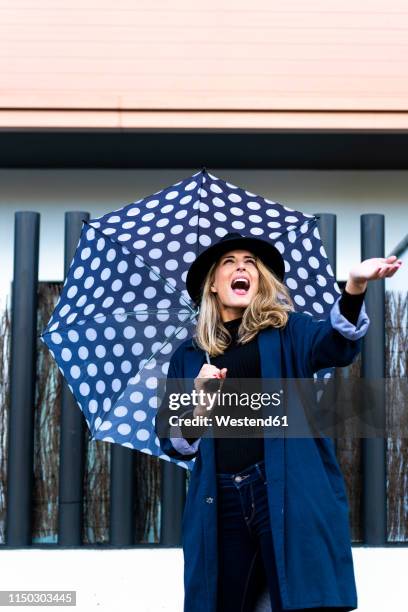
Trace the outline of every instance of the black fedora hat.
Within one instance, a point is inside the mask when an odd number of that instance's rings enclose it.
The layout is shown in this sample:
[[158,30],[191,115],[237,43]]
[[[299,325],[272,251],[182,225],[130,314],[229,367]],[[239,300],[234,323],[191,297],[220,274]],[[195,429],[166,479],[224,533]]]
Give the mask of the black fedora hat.
[[216,261],[225,253],[231,250],[238,249],[244,249],[250,251],[261,259],[266,266],[283,282],[285,270],[284,260],[278,249],[269,242],[258,238],[250,237],[246,237],[236,232],[231,232],[226,234],[217,242],[205,249],[194,261],[189,268],[186,279],[186,288],[188,293],[197,306],[201,299],[202,289],[202,285],[209,270],[212,264]]

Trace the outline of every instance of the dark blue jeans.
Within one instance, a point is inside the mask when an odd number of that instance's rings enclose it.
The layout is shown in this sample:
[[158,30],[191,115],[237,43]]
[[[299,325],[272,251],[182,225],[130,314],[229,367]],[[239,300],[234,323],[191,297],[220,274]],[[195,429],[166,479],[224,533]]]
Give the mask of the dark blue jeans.
[[268,588],[273,612],[281,612],[281,605],[270,524],[267,494],[265,463],[261,461],[235,474],[227,474],[217,473],[218,519],[218,571],[217,612],[252,612],[256,601],[265,584]]

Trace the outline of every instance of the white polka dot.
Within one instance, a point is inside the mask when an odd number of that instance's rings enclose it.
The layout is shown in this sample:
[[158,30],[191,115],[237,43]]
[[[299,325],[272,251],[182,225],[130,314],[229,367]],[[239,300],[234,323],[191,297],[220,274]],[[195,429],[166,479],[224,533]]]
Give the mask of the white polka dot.
[[316,295],[316,291],[313,286],[309,285],[306,285],[305,287],[305,291],[307,294],[308,295],[312,297]]
[[135,293],[131,292],[127,292],[123,295],[122,300],[123,302],[128,303],[132,302],[135,298]]
[[126,339],[131,339],[135,337],[136,333],[134,327],[128,326],[123,330],[123,334]]
[[123,284],[121,280],[117,279],[112,283],[111,287],[112,291],[118,292],[122,287],[122,283]]
[[108,268],[104,268],[101,273],[100,278],[104,281],[110,278],[111,274],[111,270]]
[[110,410],[111,406],[111,402],[110,398],[105,398],[103,402],[103,409],[106,413],[107,412]]
[[97,366],[94,364],[92,363],[87,366],[87,371],[89,375],[90,376],[94,376],[97,374],[98,370]]
[[151,338],[155,336],[157,332],[156,328],[154,326],[150,325],[149,325],[145,327],[143,331],[145,336],[148,338]]
[[91,314],[95,309],[96,306],[93,304],[88,304],[84,310],[84,314],[87,315]]
[[145,383],[147,388],[152,389],[158,388],[157,387],[157,378],[155,377],[149,377],[146,381]]
[[96,340],[97,336],[97,334],[96,330],[92,328],[88,328],[85,333],[86,336],[88,340],[92,341]]
[[121,363],[121,368],[122,372],[126,374],[130,372],[132,368],[132,365],[130,361],[126,360]]
[[233,229],[235,229],[240,230],[245,228],[245,223],[244,223],[240,221],[234,220],[231,225],[232,225]]
[[79,334],[74,330],[69,330],[68,333],[68,337],[71,342],[77,342],[79,339]]
[[80,346],[78,350],[78,357],[79,355],[80,359],[85,360],[88,358],[89,354],[88,348],[84,346]]
[[145,247],[146,245],[146,241],[144,240],[138,240],[133,243],[133,247],[136,249],[141,249]]
[[114,415],[117,417],[123,417],[127,415],[128,411],[128,409],[124,406],[119,406],[114,409]]
[[134,273],[130,278],[130,284],[133,286],[137,286],[141,283],[142,279],[141,275],[137,273]]
[[122,435],[128,435],[131,431],[131,429],[130,425],[126,424],[120,424],[117,429],[118,433]]
[[285,281],[288,287],[293,290],[298,288],[298,284],[295,279],[288,277]]
[[63,306],[59,312],[59,316],[62,317],[63,317],[70,311],[71,307],[71,306],[67,304]]
[[132,354],[136,356],[138,356],[142,353],[144,349],[143,344],[142,344],[138,342],[132,345]]
[[137,391],[134,392],[130,394],[130,401],[133,403],[140,403],[143,399],[143,395],[141,392]]
[[127,216],[133,217],[131,216],[136,216],[140,213],[140,209],[136,207],[131,207],[127,212]]
[[122,344],[118,343],[114,345],[113,350],[114,355],[119,357],[123,355],[124,351],[124,348]]
[[114,302],[114,298],[112,297],[108,297],[103,301],[102,306],[104,308],[109,308]]
[[77,268],[76,268],[73,275],[75,279],[79,279],[83,276],[84,272],[84,268],[81,266]]
[[76,366],[72,366],[70,370],[70,375],[71,373],[72,378],[77,379],[80,377],[80,369],[79,367],[75,365]]
[[149,434],[148,430],[144,429],[141,429],[136,432],[136,436],[139,440],[144,441],[148,439],[149,438]]
[[117,266],[117,270],[119,273],[123,273],[127,271],[128,267],[128,263],[127,262],[122,260],[122,261],[119,262]]
[[97,257],[93,259],[90,266],[92,270],[97,270],[100,265],[101,261],[99,257]]
[[83,295],[77,300],[76,305],[77,307],[81,307],[86,303],[87,299],[86,295]]
[[106,386],[103,380],[98,380],[96,384],[96,388],[97,392],[102,393],[104,393]]
[[69,361],[72,357],[72,353],[68,348],[64,348],[61,353],[61,356],[64,361]]
[[82,250],[80,255],[82,260],[84,260],[88,259],[91,254],[91,249],[88,247],[87,247]]
[[90,413],[94,414],[97,412],[98,408],[98,402],[95,400],[93,399],[89,401],[88,408],[90,412]]
[[105,290],[103,287],[99,287],[93,292],[93,296],[96,300],[97,299],[102,296]]
[[89,395],[90,391],[90,388],[88,384],[86,383],[81,383],[79,387],[79,391],[82,396],[86,396]]
[[105,431],[111,429],[112,425],[111,421],[107,420],[102,422],[99,428],[100,431]]
[[117,378],[113,380],[111,385],[112,389],[114,392],[118,392],[121,388],[121,381]]
[[104,331],[104,335],[106,339],[111,340],[114,338],[115,338],[116,334],[115,329],[111,327],[107,327]]
[[132,229],[132,227],[135,227],[136,223],[135,221],[126,221],[126,223],[122,223],[123,230],[124,229]]
[[109,375],[113,374],[114,370],[114,366],[112,362],[108,361],[104,363],[104,370],[107,375]]

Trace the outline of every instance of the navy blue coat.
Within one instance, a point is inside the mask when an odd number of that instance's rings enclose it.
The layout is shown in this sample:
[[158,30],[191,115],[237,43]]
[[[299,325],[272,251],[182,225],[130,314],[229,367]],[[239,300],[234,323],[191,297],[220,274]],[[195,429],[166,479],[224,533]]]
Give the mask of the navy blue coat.
[[[357,597],[351,547],[348,501],[343,476],[339,467],[331,438],[273,438],[264,436],[264,445],[270,520],[283,610],[298,610],[323,607],[346,611],[357,609]],[[213,438],[204,436],[191,445],[182,437],[160,438],[161,449],[168,456],[186,462],[192,470],[182,522],[182,542],[184,557],[184,612],[216,612],[217,576],[217,497]],[[352,324],[339,312],[339,298],[334,302],[327,320],[315,321],[308,314],[297,312],[290,313],[288,322],[283,330],[270,327],[259,332],[257,338],[260,353],[262,378],[312,378],[314,372],[331,366],[342,367],[352,363],[361,349],[361,340],[370,325],[363,303],[356,326]],[[171,358],[167,377],[186,378],[186,391],[191,392],[193,382],[205,360],[205,353],[194,346],[189,338],[181,344]]]

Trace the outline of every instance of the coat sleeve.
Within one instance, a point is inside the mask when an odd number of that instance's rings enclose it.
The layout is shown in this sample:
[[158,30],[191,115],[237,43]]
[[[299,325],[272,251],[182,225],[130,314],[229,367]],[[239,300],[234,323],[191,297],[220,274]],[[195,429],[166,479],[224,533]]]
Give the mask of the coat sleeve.
[[[190,460],[194,458],[198,455],[201,437],[191,444],[183,437],[180,428],[175,426],[170,427],[169,420],[170,416],[179,415],[180,411],[172,411],[169,407],[169,399],[170,393],[181,393],[185,392],[180,382],[183,377],[180,365],[179,353],[177,350],[172,356],[170,360],[167,377],[166,387],[161,404],[156,415],[155,424],[155,431],[159,441],[163,453],[173,458],[181,460]],[[183,413],[186,411],[184,406]]]
[[301,361],[303,370],[308,376],[322,369],[332,367],[343,367],[352,363],[361,350],[362,338],[367,332],[370,322],[363,301],[357,321],[355,325],[346,319],[340,311],[339,305],[340,295],[333,305],[327,319],[322,321],[316,321],[309,315],[305,313],[295,313],[292,325],[292,336],[297,355]]

